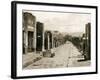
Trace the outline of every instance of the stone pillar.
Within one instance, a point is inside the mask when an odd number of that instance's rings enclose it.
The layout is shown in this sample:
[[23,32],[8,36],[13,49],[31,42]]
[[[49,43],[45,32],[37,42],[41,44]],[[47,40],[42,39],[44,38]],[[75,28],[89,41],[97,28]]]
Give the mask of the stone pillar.
[[34,29],[33,33],[34,31],[33,35],[34,33],[33,38],[33,42],[34,52],[36,52],[36,39],[37,41],[36,37],[37,39],[36,34],[36,19],[34,25]]
[[52,49],[54,46],[53,42],[54,44],[53,37],[53,33],[52,35]]
[[44,32],[44,28],[43,26],[43,31],[42,35],[43,39],[42,42],[42,51],[45,51],[44,46],[44,42],[45,42],[44,38],[45,38]]
[[24,41],[25,47],[25,54],[29,53],[28,52],[28,33],[27,29],[25,29],[24,38],[25,43]]
[[48,40],[48,51],[50,48],[50,39],[49,34],[47,38]]

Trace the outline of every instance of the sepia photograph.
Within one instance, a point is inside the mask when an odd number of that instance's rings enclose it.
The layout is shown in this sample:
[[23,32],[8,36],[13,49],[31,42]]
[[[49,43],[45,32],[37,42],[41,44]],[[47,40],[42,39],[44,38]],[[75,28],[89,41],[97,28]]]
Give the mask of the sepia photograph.
[[11,54],[12,59],[12,65],[11,72],[12,78],[16,79],[17,78],[28,78],[56,76],[78,75],[81,74],[93,74],[97,73],[97,8],[96,6],[78,5],[58,4],[46,3],[23,2],[12,1],[12,56]]
[[68,12],[70,13],[64,12],[57,12],[41,11],[23,10],[22,15],[23,13],[23,32],[22,30],[23,34],[23,54],[22,59],[23,69],[27,69],[46,68],[52,68],[75,67],[79,67],[90,66],[91,64],[91,54],[90,50],[91,44],[91,14],[87,13],[74,13]]

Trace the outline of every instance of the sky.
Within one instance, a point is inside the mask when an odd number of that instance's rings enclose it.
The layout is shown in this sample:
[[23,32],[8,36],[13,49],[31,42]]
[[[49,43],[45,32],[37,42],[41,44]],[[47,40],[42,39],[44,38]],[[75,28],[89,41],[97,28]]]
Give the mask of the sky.
[[85,31],[85,24],[88,24],[86,23],[91,22],[91,14],[77,13],[66,13],[68,12],[65,13],[61,12],[63,13],[59,12],[50,12],[44,11],[46,12],[41,11],[37,11],[27,10],[29,11],[25,11],[23,12],[28,12],[34,14],[32,15],[36,16],[36,21],[38,21],[44,23],[44,30],[49,30],[54,31],[55,30],[61,32],[71,33],[80,32],[84,33]]

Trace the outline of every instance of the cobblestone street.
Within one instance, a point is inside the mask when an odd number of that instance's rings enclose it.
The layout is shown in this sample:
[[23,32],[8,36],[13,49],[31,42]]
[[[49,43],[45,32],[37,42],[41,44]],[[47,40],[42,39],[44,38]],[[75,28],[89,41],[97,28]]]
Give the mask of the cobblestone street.
[[33,69],[48,68],[55,68],[70,67],[74,67],[89,66],[90,65],[90,61],[82,61],[78,62],[77,60],[84,59],[83,55],[82,57],[81,54],[78,50],[71,42],[67,41],[66,44],[60,46],[54,49],[53,50],[55,54],[55,56],[51,58],[47,57],[43,57],[43,58],[35,62],[24,68],[25,69]]

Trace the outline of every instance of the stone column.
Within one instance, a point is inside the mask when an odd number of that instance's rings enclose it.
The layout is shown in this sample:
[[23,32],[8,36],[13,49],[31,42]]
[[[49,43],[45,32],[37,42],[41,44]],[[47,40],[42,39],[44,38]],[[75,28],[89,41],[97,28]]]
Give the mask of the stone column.
[[44,46],[44,41],[45,43],[44,37],[45,39],[44,31],[44,27],[43,27],[42,38],[43,36],[42,43],[42,51],[45,51]]
[[47,38],[48,40],[48,51],[50,48],[50,39],[49,34]]
[[36,39],[37,41],[36,37],[37,39],[36,34],[36,21],[35,19],[34,25],[34,29],[33,33],[34,31],[33,40],[34,38],[33,42],[34,40],[33,44],[34,48],[34,52],[36,52]]
[[25,47],[25,54],[29,53],[28,52],[28,32],[26,28],[25,30],[24,37],[25,43],[24,41]]
[[53,33],[52,35],[52,49],[54,46],[53,42],[54,44],[53,37]]

